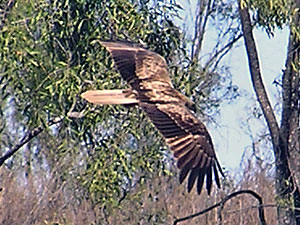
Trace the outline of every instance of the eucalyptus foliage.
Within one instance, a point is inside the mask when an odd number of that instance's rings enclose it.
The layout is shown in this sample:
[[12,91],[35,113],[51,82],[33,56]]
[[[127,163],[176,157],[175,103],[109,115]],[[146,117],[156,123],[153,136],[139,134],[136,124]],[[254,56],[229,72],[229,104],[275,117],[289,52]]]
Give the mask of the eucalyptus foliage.
[[[173,21],[183,9],[173,1],[123,0],[29,0],[27,1],[15,1],[14,5],[1,16],[0,45],[0,83],[1,99],[0,110],[1,116],[0,123],[1,155],[16,146],[24,136],[37,128],[42,129],[43,133],[37,136],[7,162],[6,166],[12,169],[26,165],[27,176],[41,173],[55,180],[58,187],[66,181],[71,191],[78,199],[87,198],[97,205],[108,208],[119,206],[121,199],[138,184],[142,185],[157,175],[169,175],[172,161],[162,139],[141,110],[134,108],[126,108],[122,106],[93,106],[82,100],[80,94],[89,89],[105,89],[124,88],[126,85],[114,68],[113,63],[109,55],[99,43],[99,40],[126,40],[142,44],[166,58],[175,87],[179,89],[198,103],[207,98],[213,90],[220,90],[221,87],[215,88],[221,81],[217,73],[209,74],[209,70],[193,66],[188,54],[186,40],[183,34]],[[219,100],[204,104],[202,108],[209,106],[211,111],[219,106]],[[203,91],[202,85],[204,81],[208,84]],[[36,175],[37,183],[43,181]],[[3,10],[6,2],[2,1]]]
[[[114,69],[110,57],[97,40],[120,39],[143,43],[170,60],[175,51],[181,43],[182,35],[170,19],[178,14],[179,6],[165,2],[150,3],[146,1],[131,1],[117,0],[113,1],[79,0],[54,1],[32,0],[23,2],[17,1],[8,16],[0,34],[1,108],[1,113],[6,116],[1,119],[1,153],[3,154],[15,145],[21,137],[37,127],[42,127],[46,132],[43,136],[36,137],[29,151],[33,154],[30,158],[41,158],[36,168],[42,165],[49,174],[49,168],[56,169],[56,174],[60,173],[63,180],[73,177],[79,181],[80,185],[94,200],[102,205],[115,204],[122,189],[130,189],[136,182],[146,180],[146,174],[155,173],[165,173],[167,170],[162,162],[169,156],[163,156],[165,148],[161,139],[140,110],[114,106],[96,107],[89,105],[80,98],[80,94],[87,89],[107,89],[125,87],[120,76]],[[50,127],[50,122],[57,118],[61,119],[59,123]],[[59,169],[58,162],[65,165]],[[11,127],[12,122],[15,126]]]
[[292,21],[294,16],[297,14],[298,9],[295,9],[294,4],[295,6],[295,1],[291,0],[240,0],[242,7],[245,7],[248,3],[253,11],[253,18],[255,22],[261,27],[266,30],[268,35],[274,35],[274,31],[277,29],[282,29],[286,26],[290,26],[294,30],[295,33],[299,33],[299,27],[295,27]]

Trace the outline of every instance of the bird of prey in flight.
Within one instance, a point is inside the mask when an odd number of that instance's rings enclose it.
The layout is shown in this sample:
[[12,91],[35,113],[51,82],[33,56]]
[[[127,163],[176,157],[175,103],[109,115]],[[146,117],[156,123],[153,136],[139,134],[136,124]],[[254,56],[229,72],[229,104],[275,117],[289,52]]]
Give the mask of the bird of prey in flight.
[[150,51],[129,43],[100,41],[101,45],[105,47],[111,55],[114,61],[116,67],[123,79],[125,79],[131,88],[119,90],[90,90],[83,93],[82,97],[92,104],[111,104],[136,105],[143,109],[151,120],[154,125],[162,135],[177,160],[177,167],[181,170],[179,178],[181,184],[188,175],[188,182],[187,187],[189,193],[196,182],[197,191],[200,195],[206,176],[206,188],[209,195],[211,191],[213,176],[218,187],[220,187],[219,172],[224,176],[220,165],[216,157],[212,140],[204,124],[198,120],[190,110],[194,107],[194,103],[184,95],[173,88],[167,69],[167,65],[165,59],[156,53]]

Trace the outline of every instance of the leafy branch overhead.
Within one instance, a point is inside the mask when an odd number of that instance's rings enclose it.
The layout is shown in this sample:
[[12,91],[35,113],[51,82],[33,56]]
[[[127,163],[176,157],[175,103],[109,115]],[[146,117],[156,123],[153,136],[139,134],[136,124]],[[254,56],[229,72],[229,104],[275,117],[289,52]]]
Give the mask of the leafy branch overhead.
[[[128,2],[118,1],[88,1],[84,2],[70,1],[57,1],[53,3],[46,3],[29,1],[24,4],[16,4],[6,16],[11,22],[1,33],[1,44],[3,48],[1,55],[1,80],[5,94],[3,100],[2,111],[13,110],[15,127],[20,127],[21,131],[20,136],[32,133],[41,127],[48,127],[55,118],[63,118],[53,129],[47,129],[47,135],[58,137],[58,142],[63,142],[67,138],[72,140],[72,145],[64,144],[65,150],[72,148],[76,153],[80,149],[98,155],[98,149],[111,149],[106,154],[110,158],[113,152],[129,148],[124,153],[128,155],[132,148],[141,149],[140,142],[145,137],[139,134],[143,132],[155,132],[151,126],[147,130],[137,125],[142,123],[149,125],[139,111],[126,114],[127,109],[107,107],[94,108],[88,105],[80,98],[80,94],[87,89],[94,89],[115,88],[123,85],[118,73],[112,69],[110,59],[104,50],[92,44],[96,38],[107,39],[125,39],[137,42],[147,43],[150,49],[163,55],[171,66],[170,71],[175,78],[175,84],[180,78],[180,86],[198,102],[203,100],[191,91],[198,88],[194,86],[183,86],[184,82],[189,82],[190,73],[196,73],[181,65],[175,66],[177,58],[188,58],[188,52],[182,47],[184,43],[179,42],[183,35],[170,19],[177,15],[181,9],[179,5],[166,3],[164,7],[168,7],[168,11],[162,10],[155,6],[151,6],[142,2],[135,6]],[[151,170],[154,165],[163,169],[161,162],[155,163],[159,155],[163,154],[162,149],[163,143],[160,138],[153,136],[154,142],[153,146],[147,143],[150,165],[141,163],[124,167],[125,175],[121,173],[118,182],[123,183],[123,176],[133,177],[133,171],[138,168]],[[9,134],[2,141],[7,147],[2,150],[9,149],[9,152],[15,152],[13,146],[20,146],[20,143],[15,143],[9,136],[13,137],[11,128],[6,125],[3,133]],[[123,144],[113,140],[113,136],[124,136],[128,141]],[[83,112],[79,118],[68,117],[75,112]],[[122,165],[131,164],[120,159]],[[97,157],[92,161],[86,163],[97,163]],[[74,143],[80,146],[84,143],[83,147],[75,147]],[[2,122],[8,125],[9,119]],[[207,79],[204,74],[201,79]],[[208,91],[205,95],[210,96]],[[200,79],[197,83],[201,85]]]

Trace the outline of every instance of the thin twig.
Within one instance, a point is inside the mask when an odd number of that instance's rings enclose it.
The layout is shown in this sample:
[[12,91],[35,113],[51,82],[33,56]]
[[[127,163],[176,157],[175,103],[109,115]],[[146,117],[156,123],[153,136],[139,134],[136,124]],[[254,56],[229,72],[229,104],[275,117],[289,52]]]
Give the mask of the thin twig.
[[209,17],[212,12],[211,9],[211,0],[207,1],[209,2],[199,0],[197,4],[196,16],[194,28],[194,35],[192,47],[191,56],[192,62],[197,62],[199,57],[200,52],[202,48],[202,43],[204,38],[205,28],[206,28]]
[[[201,215],[210,211],[215,208],[223,205],[224,206],[227,201],[236,196],[242,194],[249,194],[256,198],[257,199],[259,203],[258,205],[258,209],[259,217],[261,225],[266,225],[265,217],[264,213],[262,197],[255,192],[251,190],[242,190],[233,193],[227,196],[219,202],[210,207],[203,210],[197,213],[190,215],[189,216],[177,219],[174,221],[173,225],[175,225],[180,222],[187,220],[189,220],[193,218]],[[221,209],[219,213],[221,213],[222,210]],[[219,217],[220,219],[220,214]]]
[[[7,152],[0,158],[0,167],[3,165],[6,160],[12,156],[23,146],[29,142],[35,137],[45,130],[46,129],[42,126],[40,126],[28,132],[27,132],[25,136],[20,140],[20,142]],[[58,123],[62,121],[62,118],[55,118],[55,119],[49,122],[47,126],[51,126]]]
[[[211,66],[214,61],[218,61],[216,63],[216,65],[214,65],[214,71],[220,61],[226,54],[229,50],[231,50],[234,44],[244,36],[242,35],[244,34],[240,33],[238,34],[224,46],[221,49],[217,50],[216,51],[213,55],[206,63],[204,68],[209,68],[209,66]],[[220,55],[219,59],[217,60],[217,57]]]
[[8,16],[8,14],[11,10],[14,5],[15,1],[16,0],[9,0],[6,4],[3,10],[2,9],[3,13],[0,17],[0,31],[2,30],[5,24],[6,20]]

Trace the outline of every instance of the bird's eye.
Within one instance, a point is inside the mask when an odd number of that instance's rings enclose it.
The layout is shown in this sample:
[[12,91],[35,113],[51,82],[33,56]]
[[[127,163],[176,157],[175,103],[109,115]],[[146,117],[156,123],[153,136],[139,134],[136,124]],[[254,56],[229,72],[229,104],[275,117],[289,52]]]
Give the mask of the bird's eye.
[[186,105],[186,107],[193,111],[195,114],[196,112],[196,107],[195,103],[191,103],[187,102]]

